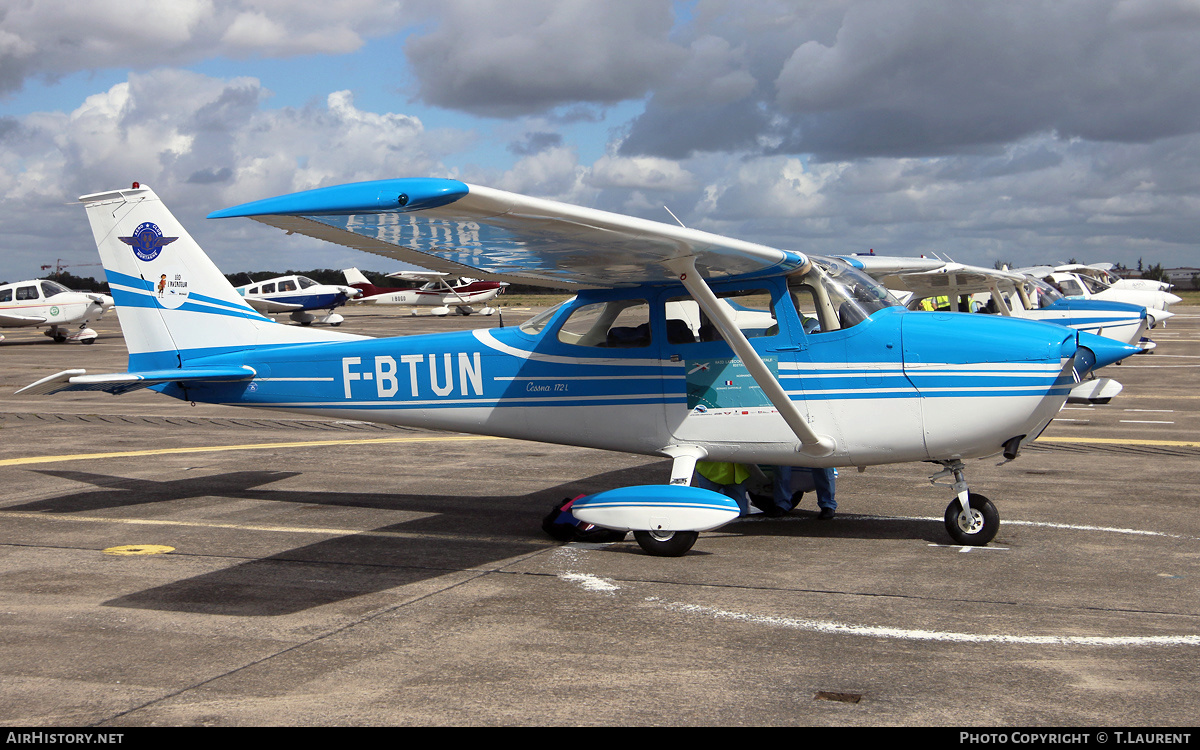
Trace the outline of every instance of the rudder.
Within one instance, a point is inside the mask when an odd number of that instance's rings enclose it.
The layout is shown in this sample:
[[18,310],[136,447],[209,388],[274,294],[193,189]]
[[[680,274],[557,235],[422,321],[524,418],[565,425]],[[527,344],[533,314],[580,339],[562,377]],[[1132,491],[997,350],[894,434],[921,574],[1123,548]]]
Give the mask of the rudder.
[[84,204],[113,296],[130,356],[129,370],[181,367],[189,360],[268,344],[301,343],[353,339],[359,336],[283,326],[250,308],[151,188],[135,184],[133,188],[86,195],[78,199]]

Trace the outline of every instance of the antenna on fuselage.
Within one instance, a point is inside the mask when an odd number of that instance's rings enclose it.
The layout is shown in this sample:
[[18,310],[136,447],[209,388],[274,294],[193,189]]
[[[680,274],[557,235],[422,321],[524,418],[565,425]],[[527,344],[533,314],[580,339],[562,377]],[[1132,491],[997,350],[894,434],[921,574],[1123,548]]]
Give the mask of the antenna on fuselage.
[[678,218],[668,207],[664,205],[663,207],[667,212],[682,228],[687,228]]

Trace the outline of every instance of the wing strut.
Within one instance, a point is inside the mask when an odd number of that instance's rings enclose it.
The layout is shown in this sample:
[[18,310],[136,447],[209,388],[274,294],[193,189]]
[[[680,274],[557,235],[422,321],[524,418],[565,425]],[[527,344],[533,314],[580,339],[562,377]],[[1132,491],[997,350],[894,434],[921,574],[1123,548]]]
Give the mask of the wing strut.
[[720,304],[717,298],[696,268],[693,255],[664,261],[664,265],[677,274],[680,280],[704,312],[717,328],[759,386],[802,443],[799,453],[815,457],[829,456],[834,452],[835,442],[830,436],[818,436],[809,426],[803,416],[742,332],[734,322],[726,307]]

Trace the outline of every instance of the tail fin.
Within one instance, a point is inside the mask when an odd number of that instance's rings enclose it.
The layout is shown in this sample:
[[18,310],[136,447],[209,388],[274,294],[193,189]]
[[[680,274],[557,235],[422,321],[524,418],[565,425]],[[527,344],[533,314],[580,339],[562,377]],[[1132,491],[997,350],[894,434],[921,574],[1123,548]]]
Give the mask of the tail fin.
[[356,268],[349,268],[351,269],[346,269],[342,272],[348,285],[363,284],[370,284],[368,278]]
[[84,204],[112,293],[130,356],[129,370],[178,368],[193,359],[262,345],[357,339],[362,337],[277,324],[249,307],[229,282],[151,189],[135,184],[134,188],[81,196],[80,201]]

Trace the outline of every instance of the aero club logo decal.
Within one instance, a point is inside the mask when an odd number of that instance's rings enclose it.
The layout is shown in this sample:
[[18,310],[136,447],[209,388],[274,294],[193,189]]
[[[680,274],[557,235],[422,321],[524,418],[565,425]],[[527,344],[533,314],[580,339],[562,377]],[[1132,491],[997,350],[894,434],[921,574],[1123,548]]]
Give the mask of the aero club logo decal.
[[159,227],[151,222],[146,222],[139,225],[132,236],[117,238],[131,246],[137,258],[147,262],[152,261],[159,256],[164,246],[176,241],[179,237],[164,237]]

